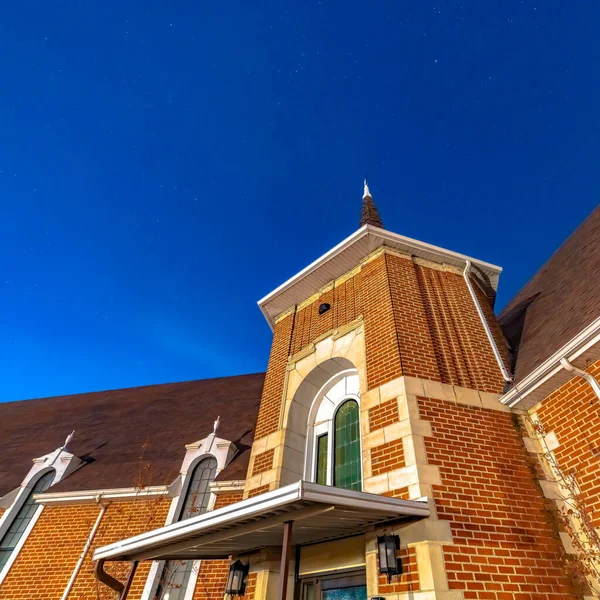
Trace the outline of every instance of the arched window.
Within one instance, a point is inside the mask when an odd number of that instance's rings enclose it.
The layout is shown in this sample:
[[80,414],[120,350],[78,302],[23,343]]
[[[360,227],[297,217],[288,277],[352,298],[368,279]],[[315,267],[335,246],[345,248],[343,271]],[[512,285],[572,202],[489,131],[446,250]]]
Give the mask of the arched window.
[[358,375],[354,371],[339,374],[326,384],[314,401],[309,420],[308,445],[307,450],[308,456],[307,465],[310,470],[306,478],[321,484],[361,491],[362,487],[362,473],[359,400],[360,396]]
[[360,441],[359,406],[355,400],[346,400],[337,410],[334,421],[334,465],[333,482],[336,487],[360,491],[362,487]]
[[42,493],[48,489],[52,483],[56,473],[53,469],[42,475],[31,489],[24,503],[18,511],[0,542],[0,572],[5,567],[20,540],[37,512],[42,507],[35,503],[33,496],[36,494]]
[[[188,519],[203,514],[207,509],[210,496],[210,482],[214,479],[217,467],[217,460],[211,456],[201,460],[194,468],[190,477],[178,521]],[[166,561],[155,597],[161,600],[185,600],[189,580],[193,570],[193,561],[175,561]]]

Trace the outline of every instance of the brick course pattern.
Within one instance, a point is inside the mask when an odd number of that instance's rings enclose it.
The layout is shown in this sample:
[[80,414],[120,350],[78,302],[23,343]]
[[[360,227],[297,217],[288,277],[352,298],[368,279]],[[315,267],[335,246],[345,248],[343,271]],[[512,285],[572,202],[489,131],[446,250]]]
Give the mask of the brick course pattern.
[[391,400],[373,408],[369,409],[368,413],[369,417],[369,423],[370,431],[376,430],[399,421],[399,416],[397,399],[395,398]]
[[404,467],[405,465],[404,449],[402,439],[399,439],[371,449],[371,453],[372,475],[377,475]]
[[387,575],[378,575],[378,594],[396,594],[420,591],[420,587],[417,568],[416,553],[414,548],[402,548],[398,554],[402,562],[403,571],[402,575],[393,577],[388,584]]
[[[5,600],[48,600],[61,597],[99,512],[98,505],[87,505],[71,506],[48,506],[44,508],[31,534],[28,538],[0,588],[0,599]],[[70,595],[73,600],[114,600],[114,591],[95,580],[91,558],[95,548],[138,534],[163,525],[166,518],[170,499],[161,499],[111,504],[106,511],[92,546],[86,558]],[[146,582],[151,563],[147,562],[139,565],[129,596],[129,600],[139,600]],[[129,573],[130,563],[107,563],[106,570],[118,579],[124,581]]]
[[563,553],[550,513],[546,510],[543,497],[528,466],[527,453],[510,414],[419,397],[420,418],[431,422],[433,436],[425,440],[428,462],[439,467],[442,485],[434,485],[433,492],[439,518],[451,522],[454,544],[443,547],[450,589],[463,591],[465,600],[502,600],[534,598],[538,600],[573,600],[577,597],[564,570]]
[[255,488],[249,491],[247,497],[250,498],[260,495],[269,491],[270,489],[270,484],[265,484],[265,485]]
[[221,508],[240,501],[243,499],[243,490],[238,491],[228,492],[219,493],[216,497],[214,508],[214,510]]
[[[462,274],[422,266],[407,258],[384,252],[362,265],[359,272],[326,291],[311,303],[284,317],[275,326],[273,342],[258,419],[255,440],[278,430],[288,359],[325,334],[349,323],[362,315],[364,322],[368,389],[372,389],[403,375],[412,376],[494,393],[502,393],[504,382]],[[476,295],[507,365],[508,349],[486,296],[474,282]],[[326,301],[332,308],[322,315],[318,314],[319,306]]]
[[[574,377],[548,397],[536,411],[539,419],[548,433],[554,432],[560,445],[553,452],[562,470],[566,473],[574,473],[586,506],[592,515],[596,527],[600,527],[600,481],[598,477],[600,470],[600,403],[588,382],[579,377]],[[586,370],[600,380],[600,360]]]
[[273,467],[274,453],[274,448],[266,451],[255,456],[253,464],[252,472],[252,476],[262,473],[269,470]]

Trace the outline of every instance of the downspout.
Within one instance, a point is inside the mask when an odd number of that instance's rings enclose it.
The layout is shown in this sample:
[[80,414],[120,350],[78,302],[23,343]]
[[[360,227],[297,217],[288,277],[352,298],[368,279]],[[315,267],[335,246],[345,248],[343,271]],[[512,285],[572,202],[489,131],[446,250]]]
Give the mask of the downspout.
[[592,388],[596,396],[600,399],[600,385],[596,378],[589,373],[576,367],[570,363],[566,357],[560,358],[560,363],[563,367],[566,370],[573,373],[586,380]]
[[512,383],[513,379],[508,372],[488,324],[477,298],[471,282],[469,278],[469,273],[471,265],[471,261],[467,260],[463,274],[463,276],[478,314],[492,349],[503,378],[507,383]]
[[100,507],[100,511],[93,527],[89,535],[85,545],[82,551],[67,585],[60,600],[66,600],[70,593],[89,550],[92,544],[101,522],[108,505],[106,504],[101,504],[102,495],[96,496],[96,501]]

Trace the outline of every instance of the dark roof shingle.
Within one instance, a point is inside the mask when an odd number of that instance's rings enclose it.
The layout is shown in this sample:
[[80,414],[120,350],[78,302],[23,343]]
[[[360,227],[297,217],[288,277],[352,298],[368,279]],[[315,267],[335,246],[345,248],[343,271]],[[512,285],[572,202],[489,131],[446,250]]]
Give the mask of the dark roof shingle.
[[237,479],[244,479],[253,437],[264,378],[263,373],[123,389],[0,404],[0,496],[19,486],[31,466],[32,459],[46,454],[61,446],[69,433],[75,429],[75,436],[68,449],[72,453],[87,460],[87,464],[53,487],[53,491],[72,491],[114,488],[168,484],[178,475],[185,453],[185,445],[206,437],[212,432],[215,419],[220,415],[219,437],[235,442],[241,452],[229,467]]
[[515,297],[508,304],[499,315],[499,320],[508,341],[515,353],[515,382],[520,381],[600,315],[600,279],[597,274],[600,269],[600,205],[586,219],[559,248]]

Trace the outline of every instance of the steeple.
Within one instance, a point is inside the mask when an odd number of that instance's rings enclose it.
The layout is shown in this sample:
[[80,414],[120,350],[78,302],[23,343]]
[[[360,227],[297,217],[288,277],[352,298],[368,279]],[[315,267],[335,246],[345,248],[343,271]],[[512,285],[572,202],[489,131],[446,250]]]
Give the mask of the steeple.
[[364,189],[362,207],[360,222],[360,228],[366,224],[383,229],[383,223],[376,207],[375,206],[373,199],[369,190],[366,178],[364,179]]

